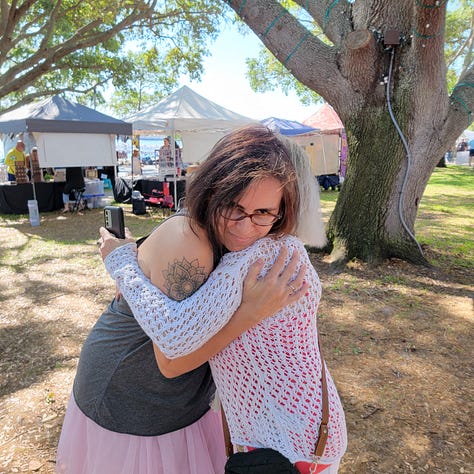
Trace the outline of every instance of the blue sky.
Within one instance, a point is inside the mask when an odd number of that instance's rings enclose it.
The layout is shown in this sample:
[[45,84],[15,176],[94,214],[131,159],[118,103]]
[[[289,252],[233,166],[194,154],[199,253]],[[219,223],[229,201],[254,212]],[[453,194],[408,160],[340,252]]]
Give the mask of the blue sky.
[[292,120],[302,121],[310,116],[318,109],[318,105],[307,107],[303,106],[295,94],[286,95],[282,92],[278,91],[263,93],[256,93],[251,90],[248,79],[245,77],[246,67],[245,59],[249,57],[256,57],[261,43],[252,31],[244,37],[232,27],[228,27],[227,31],[222,32],[214,44],[210,47],[211,56],[207,57],[204,64],[205,72],[200,82],[191,82],[185,79],[180,85],[187,85],[197,93],[214,102],[233,111],[252,118],[260,120],[272,116]]

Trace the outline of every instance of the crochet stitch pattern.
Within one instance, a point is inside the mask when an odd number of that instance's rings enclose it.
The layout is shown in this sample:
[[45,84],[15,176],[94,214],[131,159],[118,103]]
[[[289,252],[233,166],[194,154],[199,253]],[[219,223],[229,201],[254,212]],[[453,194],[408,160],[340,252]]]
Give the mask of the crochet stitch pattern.
[[[250,265],[260,257],[266,262],[261,274],[266,274],[284,245],[288,248],[290,256],[297,249],[299,253],[299,265],[306,263],[306,280],[311,288],[306,295],[241,335],[209,361],[227,418],[233,443],[246,446],[269,447],[278,450],[293,462],[304,460],[311,461],[321,418],[321,363],[317,337],[316,315],[321,293],[321,283],[301,241],[291,236],[278,238],[266,237],[244,250],[226,254],[203,286],[187,299],[179,302],[170,299],[150,282],[139,268],[134,244],[128,244],[112,252],[105,260],[106,266],[145,332],[169,359],[193,352],[220,330],[229,320],[239,305],[242,295],[242,284]],[[321,462],[328,464],[342,457],[347,445],[345,421],[342,406],[333,381],[327,370],[330,416],[328,441]]]

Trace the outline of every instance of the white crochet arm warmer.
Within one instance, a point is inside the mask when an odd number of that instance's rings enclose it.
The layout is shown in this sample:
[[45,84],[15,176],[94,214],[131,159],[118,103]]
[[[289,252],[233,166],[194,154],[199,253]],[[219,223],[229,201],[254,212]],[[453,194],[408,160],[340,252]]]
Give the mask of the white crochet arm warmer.
[[134,316],[144,331],[169,359],[186,355],[198,349],[222,328],[229,320],[240,304],[242,293],[242,283],[251,262],[247,259],[240,259],[240,265],[220,264],[210,275],[207,281],[193,295],[181,301],[176,301],[169,298],[147,278],[138,265],[136,246],[133,242],[117,248],[104,259],[105,266],[132,310]]

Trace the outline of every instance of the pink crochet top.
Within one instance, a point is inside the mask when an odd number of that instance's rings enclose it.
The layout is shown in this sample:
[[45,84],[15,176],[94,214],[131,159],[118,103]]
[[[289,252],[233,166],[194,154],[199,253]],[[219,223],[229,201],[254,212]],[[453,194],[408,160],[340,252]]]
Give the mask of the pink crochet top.
[[[168,358],[174,358],[193,352],[220,330],[229,320],[241,302],[243,280],[250,265],[261,257],[266,263],[262,273],[266,273],[278,255],[282,245],[288,246],[290,255],[297,249],[300,255],[300,263],[306,262],[306,281],[311,285],[306,295],[243,334],[209,361],[222,404],[226,414],[233,443],[246,446],[274,448],[293,461],[311,461],[321,419],[321,361],[318,346],[316,315],[321,293],[321,284],[301,241],[291,235],[279,239],[263,238],[245,250],[226,254],[203,286],[188,299],[178,302],[170,299],[151,283],[138,267],[135,244],[128,244],[115,250],[105,260],[106,266],[145,332]],[[347,446],[347,437],[343,409],[332,378],[326,369],[330,412],[328,441],[321,462],[329,464],[341,458]]]

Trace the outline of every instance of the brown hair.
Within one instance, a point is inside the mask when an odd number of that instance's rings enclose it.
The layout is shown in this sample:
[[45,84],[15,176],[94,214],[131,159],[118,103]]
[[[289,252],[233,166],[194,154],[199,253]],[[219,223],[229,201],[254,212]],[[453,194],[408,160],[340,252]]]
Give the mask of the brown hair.
[[258,124],[244,127],[231,132],[222,138],[214,147],[207,158],[192,175],[186,190],[186,207],[192,223],[199,225],[205,229],[214,250],[214,256],[216,263],[226,250],[221,241],[217,230],[221,210],[237,201],[252,182],[270,177],[277,179],[282,183],[283,194],[279,214],[283,217],[272,226],[270,234],[284,234],[293,232],[296,227],[300,203],[295,169],[290,158],[289,151],[273,132],[266,127]]

